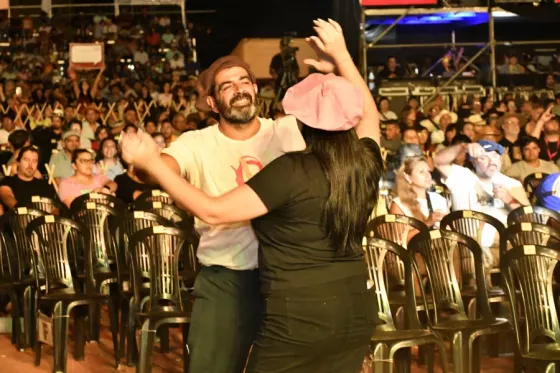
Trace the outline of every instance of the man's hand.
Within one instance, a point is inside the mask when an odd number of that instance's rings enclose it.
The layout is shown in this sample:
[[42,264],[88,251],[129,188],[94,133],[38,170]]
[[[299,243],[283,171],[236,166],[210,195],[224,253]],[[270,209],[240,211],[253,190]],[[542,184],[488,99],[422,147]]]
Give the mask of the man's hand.
[[477,158],[482,156],[486,156],[486,151],[480,144],[476,143],[469,143],[467,146],[467,151],[469,155],[473,158]]
[[551,113],[551,111],[553,107],[553,105],[549,105],[546,111],[544,111],[541,115],[539,119],[539,122],[541,122],[544,124],[545,124],[549,121],[555,117],[555,115]]
[[341,26],[333,20],[329,19],[328,22],[320,19],[314,21],[314,29],[317,33],[317,36],[312,36],[305,39],[314,49],[318,56],[318,60],[310,59],[304,60],[304,63],[313,67],[323,73],[333,73],[336,69],[336,65],[347,60],[352,60],[346,46]]
[[502,201],[506,204],[509,205],[514,199],[513,197],[508,190],[503,187],[497,185],[494,189],[494,198],[496,198]]

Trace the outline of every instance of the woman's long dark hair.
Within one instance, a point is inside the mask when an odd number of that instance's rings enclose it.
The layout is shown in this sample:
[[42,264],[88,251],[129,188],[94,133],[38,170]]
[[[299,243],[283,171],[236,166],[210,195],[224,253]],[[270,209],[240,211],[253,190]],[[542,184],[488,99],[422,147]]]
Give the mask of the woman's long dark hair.
[[377,202],[380,177],[383,171],[383,163],[378,148],[367,146],[364,141],[359,140],[354,130],[335,132],[328,132],[304,126],[303,133],[307,146],[306,152],[314,154],[318,159],[324,171],[329,184],[329,195],[324,211],[323,218],[329,233],[329,237],[339,256],[349,256],[363,253],[362,242],[368,220]]

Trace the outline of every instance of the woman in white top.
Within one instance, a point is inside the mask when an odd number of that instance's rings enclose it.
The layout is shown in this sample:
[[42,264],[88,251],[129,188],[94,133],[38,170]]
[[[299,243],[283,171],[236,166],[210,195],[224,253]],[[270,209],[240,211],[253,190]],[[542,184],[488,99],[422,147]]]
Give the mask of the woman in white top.
[[379,118],[381,121],[394,120],[398,120],[397,116],[394,112],[390,110],[390,103],[389,99],[385,97],[381,97],[379,100]]
[[446,199],[436,193],[427,191],[432,185],[432,178],[426,158],[422,157],[411,157],[404,160],[402,168],[397,172],[396,181],[394,191],[395,197],[390,207],[390,213],[408,216],[415,218],[423,222],[429,227],[438,227],[441,220],[449,211]]

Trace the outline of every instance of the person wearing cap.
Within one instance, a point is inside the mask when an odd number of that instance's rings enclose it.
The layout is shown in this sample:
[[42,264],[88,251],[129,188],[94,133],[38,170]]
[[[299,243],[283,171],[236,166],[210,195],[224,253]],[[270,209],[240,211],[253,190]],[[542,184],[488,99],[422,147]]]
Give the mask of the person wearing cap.
[[548,176],[542,181],[535,191],[535,195],[537,199],[537,203],[541,206],[560,213],[560,173],[556,173]]
[[[501,145],[491,141],[482,140],[477,143],[459,144],[443,149],[434,155],[434,164],[441,173],[451,194],[453,211],[462,210],[471,210],[485,213],[496,218],[506,225],[508,213],[517,207],[529,205],[528,199],[523,187],[520,182],[501,173],[501,157],[505,150]],[[489,249],[494,243],[495,232],[493,228],[483,230],[481,245],[483,249]],[[453,163],[457,156],[466,149],[474,168],[474,172],[465,167]]]
[[[359,372],[374,326],[374,315],[368,309],[374,295],[366,288],[367,271],[362,256],[362,236],[375,202],[383,166],[378,145],[380,134],[377,110],[368,88],[348,53],[340,26],[333,21],[316,20],[314,25],[318,35],[307,39],[318,52],[321,59],[304,61],[323,73],[332,73],[336,69],[342,76],[313,74],[287,91],[283,104],[289,120],[298,120],[302,127],[305,143],[293,123],[272,124],[257,118],[257,128],[243,127],[242,122],[255,115],[251,105],[254,89],[247,69],[228,69],[216,75],[213,95],[205,101],[222,116],[217,127],[185,133],[166,150],[167,154],[179,154],[178,160],[193,156],[180,149],[188,138],[212,134],[211,141],[203,142],[215,162],[204,164],[199,171],[186,163],[191,186],[180,175],[180,166],[156,155],[157,147],[150,136],[142,132],[123,137],[123,159],[148,173],[181,206],[192,212],[199,220],[198,227],[228,227],[229,231],[250,221],[258,240],[238,251],[239,238],[214,230],[212,239],[226,238],[229,242],[209,247],[207,228],[203,229],[198,255],[203,267],[195,284],[195,294],[206,286],[208,272],[212,272],[211,282],[219,285],[226,277],[230,287],[239,286],[238,298],[247,297],[258,283],[248,276],[243,284],[237,280],[234,271],[223,268],[232,253],[249,261],[242,268],[256,268],[257,254],[253,248],[259,247],[260,290],[266,302],[259,332],[253,345],[246,372],[278,372],[305,373],[318,371]],[[230,339],[243,343],[242,334],[226,334],[215,329],[214,322],[229,333],[234,331],[214,317],[222,316],[231,324],[241,325],[248,320],[236,311],[245,307],[241,298],[234,303],[219,289],[211,289],[221,296],[214,310],[211,293],[200,301],[195,300],[189,337],[190,359],[200,359],[199,354],[208,354],[207,372],[242,372],[243,368],[232,361],[232,352],[239,355],[243,352],[229,350]],[[256,148],[266,144],[269,157],[251,151],[245,146],[236,148],[243,161],[238,169],[236,159],[222,149],[215,149],[213,143],[226,146],[243,144],[244,131],[259,141],[246,143]],[[268,126],[289,135],[293,152],[267,132]],[[223,180],[234,177],[225,187],[207,178],[217,171],[221,162],[230,173],[217,174]],[[198,332],[207,340],[215,340],[216,346],[205,345],[212,351],[200,351]],[[256,161],[264,162],[262,170],[247,180],[242,178],[244,173],[256,168]],[[224,355],[215,349],[228,349],[227,362],[221,361]],[[238,332],[244,334],[252,326],[245,324]],[[252,310],[246,309],[250,316],[259,319]],[[197,366],[189,372],[203,372]],[[215,262],[213,267],[208,267],[212,258]],[[202,319],[198,311],[207,313]],[[217,251],[222,245],[227,251]],[[280,127],[294,125],[293,129]],[[256,300],[252,306],[259,308]]]
[[523,160],[516,163],[507,168],[504,172],[507,176],[511,177],[523,182],[527,176],[537,173],[552,174],[560,171],[557,165],[552,162],[539,159],[540,148],[538,139],[531,137],[526,137],[522,139],[522,144],[521,146],[523,154]]
[[68,178],[74,174],[74,170],[72,167],[72,153],[79,148],[80,142],[80,134],[72,131],[67,131],[62,135],[63,147],[61,151],[53,150],[51,158],[49,162],[49,166],[51,170],[54,169],[53,176],[58,185],[62,179]]

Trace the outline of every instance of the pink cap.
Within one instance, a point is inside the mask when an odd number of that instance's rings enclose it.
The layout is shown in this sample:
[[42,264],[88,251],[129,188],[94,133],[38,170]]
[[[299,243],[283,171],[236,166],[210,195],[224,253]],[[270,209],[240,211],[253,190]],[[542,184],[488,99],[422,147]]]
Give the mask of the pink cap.
[[290,88],[286,93],[282,103],[285,112],[292,115],[305,124],[311,127],[327,131],[344,131],[353,128],[361,119],[363,115],[364,99],[362,91],[345,79],[332,74],[325,75],[316,73],[308,76],[304,80]]

